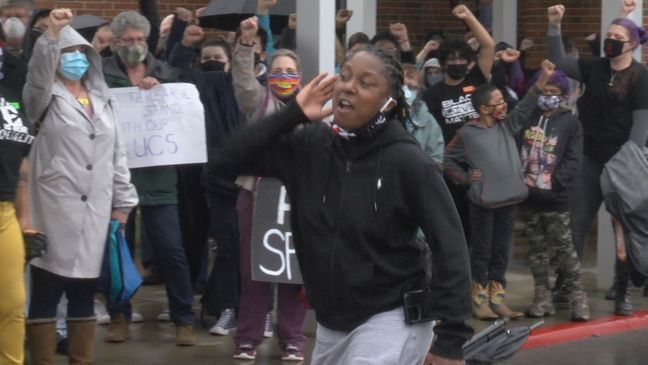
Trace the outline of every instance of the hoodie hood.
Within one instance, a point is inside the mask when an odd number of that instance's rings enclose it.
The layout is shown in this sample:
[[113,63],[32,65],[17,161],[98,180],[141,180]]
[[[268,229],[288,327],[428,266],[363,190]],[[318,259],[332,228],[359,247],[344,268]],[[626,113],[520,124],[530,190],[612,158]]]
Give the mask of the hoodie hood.
[[61,30],[59,38],[59,50],[61,51],[66,48],[76,46],[81,46],[85,48],[87,57],[90,64],[87,74],[83,78],[90,83],[92,89],[100,89],[106,92],[108,92],[107,88],[103,80],[102,65],[102,61],[100,56],[98,53],[86,39],[70,26],[66,26]]

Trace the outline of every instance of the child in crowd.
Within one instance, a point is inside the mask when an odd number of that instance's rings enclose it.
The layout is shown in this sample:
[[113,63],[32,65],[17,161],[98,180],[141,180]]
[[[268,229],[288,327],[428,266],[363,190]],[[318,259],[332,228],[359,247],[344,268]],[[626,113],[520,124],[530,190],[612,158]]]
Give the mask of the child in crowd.
[[581,280],[580,263],[573,244],[570,226],[569,205],[569,194],[582,161],[582,132],[579,120],[569,109],[561,107],[561,103],[566,100],[569,94],[569,80],[562,71],[556,71],[543,88],[537,102],[537,109],[530,117],[520,136],[520,147],[524,181],[529,191],[529,197],[524,205],[525,220],[525,232],[530,244],[529,263],[535,281],[535,295],[532,305],[526,312],[527,317],[538,317],[555,314],[549,287],[549,256],[547,250],[548,242],[554,242],[559,271],[563,277],[562,287],[571,295],[571,319],[577,321],[589,320],[589,308]]
[[474,109],[479,113],[479,117],[467,123],[459,130],[446,149],[444,160],[444,168],[446,173],[455,183],[469,186],[470,255],[473,284],[473,315],[479,319],[494,319],[498,317],[519,318],[524,314],[509,309],[504,303],[505,293],[505,274],[508,262],[517,203],[527,198],[528,190],[523,181],[520,158],[514,137],[535,109],[537,98],[554,71],[555,66],[548,61],[543,61],[541,74],[536,84],[510,114],[506,114],[508,107],[500,90],[490,85],[480,86],[473,94],[472,101]]

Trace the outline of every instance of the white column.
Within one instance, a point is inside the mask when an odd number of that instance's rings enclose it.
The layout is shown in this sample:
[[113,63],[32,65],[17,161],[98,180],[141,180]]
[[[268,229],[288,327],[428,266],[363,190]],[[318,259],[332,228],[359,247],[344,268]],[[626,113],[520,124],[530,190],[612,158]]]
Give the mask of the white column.
[[[597,267],[598,271],[597,280],[597,287],[600,289],[608,289],[612,284],[614,274],[615,248],[615,244],[610,215],[603,206],[600,211],[598,217],[597,254]],[[601,42],[603,42],[609,25],[613,20],[619,16],[620,8],[620,2],[605,0],[601,0]],[[634,21],[638,26],[642,26],[643,2],[637,0],[637,8],[627,17]],[[634,54],[635,58],[640,62],[642,58],[641,47],[638,47]]]
[[492,28],[493,38],[496,43],[503,41],[514,47],[517,47],[517,27],[518,5],[518,0],[494,0],[493,3],[493,30]]
[[365,32],[369,37],[373,37],[376,33],[377,5],[377,0],[347,0],[346,8],[353,11],[353,16],[347,24],[346,32],[347,42],[349,37],[356,32]]
[[335,68],[335,1],[327,0],[310,0],[306,1],[297,1],[297,50],[301,58],[304,81],[308,81],[321,72],[326,71],[333,75]]

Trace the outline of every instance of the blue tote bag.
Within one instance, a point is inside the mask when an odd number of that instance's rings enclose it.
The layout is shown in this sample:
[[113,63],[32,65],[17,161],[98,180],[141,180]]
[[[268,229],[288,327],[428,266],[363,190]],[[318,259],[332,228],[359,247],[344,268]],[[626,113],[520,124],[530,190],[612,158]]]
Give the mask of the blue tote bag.
[[125,239],[124,233],[121,229],[121,223],[112,219],[110,225],[107,252],[108,258],[109,280],[109,284],[107,288],[109,299],[116,303],[121,303],[129,301],[134,295],[140,287],[142,283],[142,279],[136,266]]

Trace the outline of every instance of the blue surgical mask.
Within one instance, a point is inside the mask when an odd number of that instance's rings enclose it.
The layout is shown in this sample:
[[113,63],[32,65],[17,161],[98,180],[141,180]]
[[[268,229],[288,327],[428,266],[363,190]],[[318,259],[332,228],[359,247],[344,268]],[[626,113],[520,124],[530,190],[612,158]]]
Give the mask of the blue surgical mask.
[[412,88],[406,85],[403,85],[403,90],[405,98],[407,103],[411,106],[416,99],[418,95],[418,90]]
[[555,109],[559,107],[561,102],[561,98],[560,95],[540,95],[537,101],[537,105],[541,110],[545,111],[549,111]]
[[90,65],[86,54],[79,51],[73,52],[61,53],[60,64],[60,71],[61,75],[68,79],[73,80],[80,80],[86,73]]

